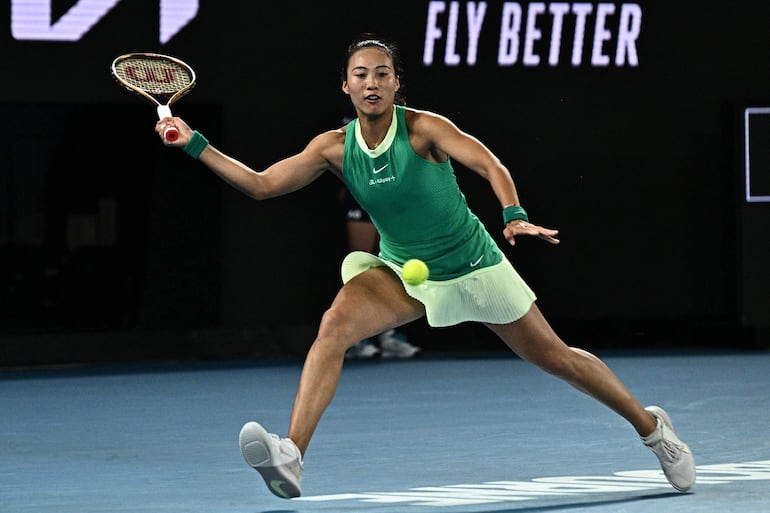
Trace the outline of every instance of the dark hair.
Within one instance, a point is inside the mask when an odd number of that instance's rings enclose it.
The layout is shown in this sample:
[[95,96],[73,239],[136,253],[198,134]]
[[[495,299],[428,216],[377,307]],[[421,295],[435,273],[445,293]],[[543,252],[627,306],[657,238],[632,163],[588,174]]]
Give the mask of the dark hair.
[[401,86],[395,94],[394,103],[404,105],[405,103],[405,97],[403,93],[404,87],[403,78],[404,72],[398,48],[395,44],[378,37],[371,33],[364,33],[355,38],[349,45],[343,59],[340,75],[342,81],[347,80],[347,69],[349,61],[353,54],[364,48],[375,48],[380,50],[390,57],[394,68],[394,72],[399,79]]

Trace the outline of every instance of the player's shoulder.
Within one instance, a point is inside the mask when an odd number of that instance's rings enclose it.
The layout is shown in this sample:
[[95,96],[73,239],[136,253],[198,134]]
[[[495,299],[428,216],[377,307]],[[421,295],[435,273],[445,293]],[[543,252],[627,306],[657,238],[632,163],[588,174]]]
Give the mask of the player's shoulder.
[[454,127],[454,123],[447,117],[441,114],[432,111],[407,107],[405,110],[405,118],[408,130],[412,133],[429,133],[437,130],[441,130]]
[[314,137],[305,149],[303,153],[310,154],[323,158],[330,166],[336,169],[341,168],[345,142],[345,132],[341,129],[336,129],[323,132]]
[[339,145],[344,146],[346,126],[338,129],[329,130],[321,133],[314,137],[310,144],[316,145],[323,148],[327,148]]
[[408,124],[419,124],[438,125],[453,124],[453,122],[446,116],[437,112],[428,110],[409,107],[405,107],[405,118]]

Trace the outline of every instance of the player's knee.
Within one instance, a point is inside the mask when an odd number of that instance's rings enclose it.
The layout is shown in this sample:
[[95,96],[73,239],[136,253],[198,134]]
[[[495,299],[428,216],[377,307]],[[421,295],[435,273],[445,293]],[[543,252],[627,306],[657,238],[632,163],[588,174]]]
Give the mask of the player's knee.
[[355,328],[354,324],[348,316],[338,308],[332,307],[323,314],[319,328],[318,335],[316,339],[316,344],[332,345],[340,347],[338,348],[346,349],[358,342],[357,336],[355,334]]

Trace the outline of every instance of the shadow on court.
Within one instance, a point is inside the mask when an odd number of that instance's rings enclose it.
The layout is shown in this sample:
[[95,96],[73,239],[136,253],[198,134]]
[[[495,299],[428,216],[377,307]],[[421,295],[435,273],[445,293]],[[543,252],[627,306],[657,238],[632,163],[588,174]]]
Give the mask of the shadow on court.
[[[621,498],[612,498],[596,499],[589,501],[583,501],[573,502],[566,500],[561,501],[557,503],[546,505],[514,507],[507,507],[504,509],[485,509],[482,513],[531,513],[557,511],[582,510],[594,507],[605,507],[615,505],[639,503],[663,499],[670,499],[674,497],[689,495],[676,492],[667,492],[661,493]],[[481,513],[482,510],[474,509],[455,512],[457,513]],[[652,503],[645,506],[653,507]]]
[[[502,509],[494,509],[494,506],[488,505],[482,509],[477,508],[471,509],[459,509],[451,508],[454,513],[532,513],[575,510],[586,511],[592,508],[603,508],[615,506],[637,504],[643,507],[659,507],[652,502],[664,499],[673,499],[677,497],[686,497],[692,493],[664,492],[663,493],[647,494],[620,498],[616,497],[595,498],[589,501],[576,501],[565,499],[550,504],[533,506],[522,504],[518,507],[507,506]],[[354,507],[343,508],[347,511],[358,513],[381,511],[385,512],[394,510],[392,505],[374,504],[364,505],[360,504]],[[257,513],[303,513],[303,509],[258,510]],[[427,513],[431,513],[435,511],[442,511],[441,508],[419,508]],[[676,503],[666,503],[669,511]],[[610,511],[626,511],[626,508],[620,509],[615,508]],[[333,511],[340,511],[336,507]],[[661,511],[659,508],[653,511]]]

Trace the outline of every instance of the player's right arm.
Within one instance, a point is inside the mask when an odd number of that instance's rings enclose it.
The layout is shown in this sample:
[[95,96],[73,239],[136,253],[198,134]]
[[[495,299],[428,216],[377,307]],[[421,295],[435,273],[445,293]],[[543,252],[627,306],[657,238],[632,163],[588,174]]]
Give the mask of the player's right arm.
[[[227,183],[250,197],[260,200],[288,194],[304,187],[314,181],[330,168],[337,169],[341,168],[342,152],[344,145],[344,135],[339,129],[319,134],[299,153],[275,163],[261,171],[256,171],[242,162],[222,152],[210,144],[200,153],[199,160]],[[160,134],[170,125],[176,126],[180,134],[179,140],[172,142],[164,141],[167,146],[182,147],[191,139],[192,131],[180,118],[167,118],[159,121],[156,129]]]
[[223,153],[209,144],[201,154],[199,160],[225,181],[235,188],[254,199],[261,200],[283,195],[293,192],[309,184],[319,177],[331,165],[322,156],[321,152],[315,150],[312,141],[303,151],[273,164],[262,171],[256,171],[239,161]]

